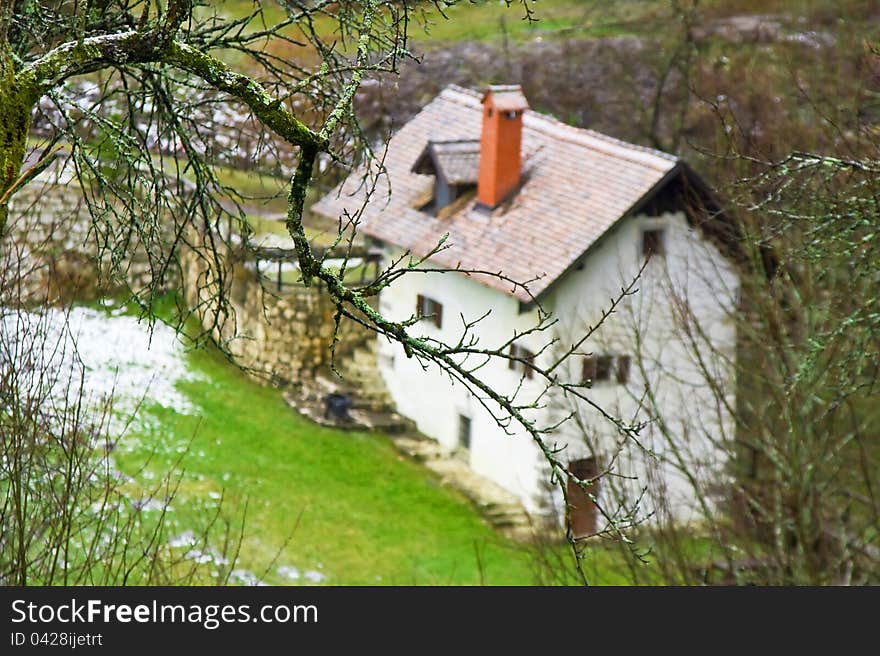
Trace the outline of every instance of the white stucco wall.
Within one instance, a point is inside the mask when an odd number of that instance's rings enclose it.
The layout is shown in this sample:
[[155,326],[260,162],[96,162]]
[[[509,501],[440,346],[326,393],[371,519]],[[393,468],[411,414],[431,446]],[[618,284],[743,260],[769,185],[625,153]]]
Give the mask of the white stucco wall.
[[[449,376],[433,365],[424,370],[417,358],[407,358],[399,345],[380,338],[379,347],[380,370],[400,413],[416,421],[420,431],[437,440],[452,452],[458,447],[459,414],[471,418],[471,447],[468,453],[461,453],[475,470],[516,494],[534,511],[540,494],[540,480],[544,475],[539,450],[526,434],[515,426],[510,427],[517,435],[509,436],[499,427],[487,409],[460,384],[451,382]],[[453,343],[457,342],[463,330],[462,316],[470,322],[492,309],[491,313],[477,328],[481,345],[494,348],[511,338],[515,330],[523,330],[535,324],[537,315],[535,311],[519,314],[519,301],[458,274],[412,274],[402,277],[380,295],[380,311],[397,321],[414,315],[418,294],[430,297],[443,305],[443,326],[439,329],[427,321],[420,322],[411,332]],[[480,371],[480,378],[494,389],[508,394],[513,392],[521,375],[510,370],[504,362],[494,362]],[[535,383],[521,389],[522,398],[539,393],[541,388]],[[523,338],[520,344],[535,351],[540,349],[541,341]]]
[[[603,382],[584,392],[599,406],[628,421],[645,420],[660,412],[670,429],[663,431],[650,424],[638,439],[658,457],[651,457],[629,442],[615,461],[617,471],[637,479],[604,487],[602,499],[613,505],[611,487],[619,487],[626,499],[634,500],[644,486],[651,487],[642,510],[654,510],[666,503],[675,516],[690,520],[694,501],[682,470],[700,471],[707,463],[706,475],[716,475],[719,455],[710,444],[729,430],[729,421],[693,363],[701,359],[718,366],[708,347],[692,348],[682,340],[671,310],[671,297],[681,293],[720,353],[733,356],[735,340],[733,324],[726,315],[736,297],[737,279],[729,263],[687,223],[682,214],[668,214],[658,218],[634,217],[622,222],[582,259],[583,267],[568,274],[555,285],[542,303],[560,320],[555,335],[570,344],[597,321],[613,296],[634,277],[641,265],[641,230],[652,225],[665,228],[666,256],[649,263],[637,290],[580,350],[584,352],[624,354],[633,357],[628,385]],[[425,372],[417,359],[408,359],[398,345],[380,341],[380,369],[400,412],[416,421],[420,430],[451,450],[457,447],[459,414],[472,418],[472,447],[466,456],[473,468],[519,496],[530,510],[537,511],[547,499],[548,470],[537,448],[525,432],[512,425],[515,435],[508,437],[478,400],[432,365]],[[495,347],[537,323],[537,312],[520,313],[519,301],[458,274],[407,274],[381,293],[380,310],[395,319],[409,318],[415,311],[417,294],[428,296],[443,304],[443,324],[440,330],[424,320],[417,325],[416,331],[454,344],[462,332],[461,315],[470,320],[493,311],[477,328],[483,347]],[[620,439],[614,425],[582,401],[575,405],[557,396],[537,417],[543,422],[552,421],[574,407],[579,418],[560,429],[555,439],[566,448],[562,460],[594,455],[608,462]],[[521,378],[500,360],[481,369],[480,377],[494,389],[509,394]],[[522,346],[538,353],[550,335],[523,337]],[[573,357],[569,373],[571,381],[579,379],[583,357]],[[543,389],[538,381],[526,381],[522,399]],[[650,380],[656,403],[644,401],[645,379]],[[686,441],[687,458],[673,457],[684,449],[669,442]],[[555,355],[546,351],[544,360]]]
[[[636,291],[624,300],[582,350],[632,356],[629,381],[625,386],[612,382],[598,383],[584,393],[596,404],[631,424],[649,422],[639,431],[637,445],[595,410],[556,399],[556,413],[578,410],[578,418],[561,429],[570,459],[594,454],[605,464],[614,459],[615,472],[626,477],[607,478],[601,488],[603,502],[609,507],[639,501],[641,514],[667,511],[681,521],[699,521],[700,507],[693,492],[693,475],[704,489],[719,476],[725,462],[717,441],[732,438],[732,420],[723,403],[733,404],[732,366],[736,336],[732,317],[739,282],[732,266],[699,231],[690,227],[682,212],[655,217],[635,216],[620,224],[583,258],[583,268],[562,279],[550,295],[563,340],[575,340],[588,325],[595,324],[610,301],[637,276],[642,263],[641,234],[644,229],[663,228],[665,255],[651,260],[635,284]],[[708,376],[718,384],[715,388],[706,381]],[[572,369],[581,365],[573,358]]]

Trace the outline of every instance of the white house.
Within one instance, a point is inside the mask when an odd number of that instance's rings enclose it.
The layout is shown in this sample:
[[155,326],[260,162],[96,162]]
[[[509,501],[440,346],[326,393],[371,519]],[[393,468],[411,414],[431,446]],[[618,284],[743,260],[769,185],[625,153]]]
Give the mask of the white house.
[[[611,466],[616,475],[599,482],[599,496],[611,506],[623,499],[644,511],[667,510],[686,521],[694,504],[689,476],[719,476],[717,440],[730,439],[731,425],[723,404],[732,402],[728,385],[722,393],[701,381],[707,365],[725,383],[735,350],[735,333],[730,317],[737,295],[737,276],[729,254],[733,229],[719,213],[696,213],[687,201],[709,199],[693,173],[675,157],[565,124],[530,109],[520,87],[495,85],[482,94],[451,85],[392,137],[384,164],[388,174],[363,213],[359,230],[385,251],[389,262],[404,253],[424,256],[448,233],[448,248],[431,257],[431,265],[500,272],[517,281],[529,281],[531,295],[558,320],[551,333],[529,334],[516,343],[520,357],[538,353],[552,335],[569,345],[599,319],[613,297],[631,283],[652,253],[634,292],[565,365],[569,381],[592,380],[585,394],[598,406],[628,422],[650,421],[639,434],[640,447],[623,439],[617,427],[590,404],[555,394],[532,416],[547,425],[572,412],[577,416],[560,427],[554,437],[573,473],[586,478]],[[379,346],[381,372],[400,413],[416,421],[420,430],[451,451],[458,450],[474,470],[516,494],[534,513],[547,508],[549,471],[537,447],[526,434],[506,435],[476,398],[437,369],[425,370],[396,344],[382,340]],[[462,332],[462,316],[471,321],[491,311],[474,329],[484,347],[496,347],[535,324],[539,316],[532,296],[498,277],[433,274],[405,275],[380,294],[380,311],[397,320],[424,315],[413,331],[455,343]],[[513,392],[522,381],[521,395],[536,394],[544,387],[525,367],[499,359],[480,370],[481,379],[500,392]],[[333,218],[362,206],[362,175],[355,174],[313,208]],[[603,527],[592,505],[573,491],[575,533],[586,534]],[[699,320],[699,345],[679,330],[683,315]],[[551,348],[538,355],[538,365],[559,354]]]

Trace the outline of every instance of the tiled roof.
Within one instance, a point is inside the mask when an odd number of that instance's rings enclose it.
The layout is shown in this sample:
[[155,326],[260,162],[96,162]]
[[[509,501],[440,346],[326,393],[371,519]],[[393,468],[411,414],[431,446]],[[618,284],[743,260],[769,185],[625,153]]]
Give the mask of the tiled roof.
[[426,147],[412,168],[413,172],[433,175],[438,167],[449,184],[476,184],[478,177],[480,142],[476,140],[437,141],[429,141]]
[[[592,131],[568,126],[549,116],[527,110],[523,117],[523,183],[512,199],[489,213],[476,208],[473,199],[452,215],[440,218],[421,212],[415,205],[431,193],[434,177],[411,172],[429,142],[474,140],[480,137],[482,117],[481,94],[450,85],[391,138],[384,164],[389,180],[381,180],[362,217],[359,231],[402,247],[419,256],[426,255],[447,232],[449,247],[431,258],[435,265],[502,273],[517,281],[529,281],[529,291],[536,297],[569,268],[592,244],[677,167],[678,158],[661,152],[629,144]],[[355,173],[313,207],[315,212],[335,218],[345,210],[356,211],[361,205],[364,193],[362,173]],[[492,276],[476,276],[482,283],[528,301],[530,295]]]

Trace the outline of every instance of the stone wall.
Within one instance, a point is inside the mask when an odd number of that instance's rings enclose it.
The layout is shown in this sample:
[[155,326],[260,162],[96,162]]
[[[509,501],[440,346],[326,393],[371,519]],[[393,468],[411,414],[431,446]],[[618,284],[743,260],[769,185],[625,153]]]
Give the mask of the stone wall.
[[[326,291],[317,286],[310,287],[288,284],[280,291],[259,282],[254,271],[227,252],[224,258],[226,270],[219,280],[198,251],[189,248],[181,257],[184,297],[188,307],[194,308],[203,327],[232,354],[237,363],[264,381],[281,386],[306,384],[314,380],[316,373],[329,368],[331,357],[330,347],[333,341],[335,308]],[[336,348],[336,361],[342,361],[358,348],[375,339],[375,334],[353,321],[343,318],[340,323]],[[228,307],[219,311],[216,300],[218,287],[222,284]],[[198,240],[190,237],[189,244],[198,244]]]
[[[192,231],[178,254],[178,261],[166,274],[161,289],[181,289],[188,308],[193,309],[206,331],[232,354],[236,361],[263,381],[281,385],[300,385],[313,380],[317,372],[329,368],[334,330],[334,307],[326,293],[318,287],[307,288],[300,285],[286,285],[281,292],[264,289],[254,273],[227,251],[213,261],[209,250]],[[151,264],[143,245],[135,241],[128,247],[126,257],[114,262],[108,249],[103,249],[94,230],[81,188],[70,171],[62,165],[51,167],[14,196],[10,209],[9,232],[5,239],[2,265],[9,270],[20,269],[25,286],[23,294],[25,304],[53,303],[92,297],[125,283],[134,294],[150,288],[153,278]],[[351,320],[343,319],[339,328],[336,355],[340,363],[356,349],[375,339],[375,335]],[[214,300],[221,284],[229,304],[219,312]]]
[[[152,287],[153,269],[145,248],[136,238],[131,239],[123,256],[111,254],[111,249],[102,245],[100,236],[92,227],[92,220],[81,189],[73,175],[62,164],[51,167],[16,193],[10,203],[9,230],[4,239],[7,252],[21,270],[27,301],[33,303],[53,302],[92,297],[98,292],[126,286],[135,294]],[[173,288],[179,286],[180,274],[175,264],[168,268],[162,282],[153,290]],[[169,221],[169,237],[174,228]],[[154,244],[153,249],[168,247]]]

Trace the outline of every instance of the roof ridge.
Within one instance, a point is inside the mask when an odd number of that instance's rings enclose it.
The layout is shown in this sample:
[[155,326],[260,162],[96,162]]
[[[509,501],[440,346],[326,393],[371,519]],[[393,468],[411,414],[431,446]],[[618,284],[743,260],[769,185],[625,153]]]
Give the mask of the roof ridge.
[[[524,126],[560,139],[599,151],[612,156],[650,166],[649,156],[677,163],[680,158],[669,153],[625,141],[594,130],[570,125],[549,114],[531,110],[523,115]],[[479,92],[453,84],[444,88],[438,96],[471,107],[478,107],[482,96]],[[564,131],[569,134],[559,134]]]
[[[533,111],[531,114],[524,114],[524,122],[534,122],[538,121],[548,124],[544,130],[534,126],[528,126],[540,131],[547,132],[554,129],[569,132],[568,138],[558,135],[563,139],[576,142],[581,141],[585,138],[591,138],[625,150],[640,154],[648,155],[676,163],[680,158],[669,153],[616,138],[589,128],[583,128],[567,124],[551,115]],[[610,155],[618,155],[619,153],[607,151],[601,148],[594,148]],[[636,160],[644,162],[644,158],[632,158],[621,155],[624,159]],[[590,147],[588,143],[581,144]]]
[[451,92],[463,94],[475,99],[479,102],[482,98],[482,94],[479,92],[472,89],[455,84],[450,84],[442,89],[439,95],[443,95],[447,92]]

